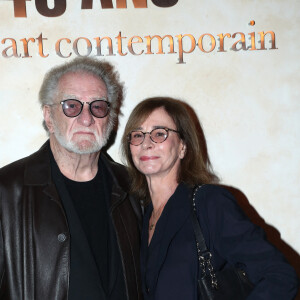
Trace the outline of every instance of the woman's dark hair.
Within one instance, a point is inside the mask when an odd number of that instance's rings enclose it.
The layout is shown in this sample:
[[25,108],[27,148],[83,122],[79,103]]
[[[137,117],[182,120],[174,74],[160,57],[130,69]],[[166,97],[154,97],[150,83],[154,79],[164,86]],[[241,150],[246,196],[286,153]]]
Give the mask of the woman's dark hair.
[[130,132],[137,129],[147,118],[154,110],[162,107],[173,120],[179,133],[180,137],[186,145],[186,151],[185,156],[181,161],[180,168],[178,174],[178,182],[183,182],[191,186],[198,184],[212,183],[218,181],[217,176],[213,173],[211,165],[209,161],[207,153],[203,153],[206,151],[206,147],[201,147],[196,128],[195,122],[186,108],[187,105],[183,102],[172,98],[164,97],[154,97],[145,99],[137,105],[129,116],[122,139],[121,144],[122,155],[125,161],[124,162],[128,167],[129,174],[131,179],[131,192],[143,201],[149,201],[149,195],[148,188],[145,176],[137,170],[133,162],[130,150],[130,145],[128,141],[128,136]]

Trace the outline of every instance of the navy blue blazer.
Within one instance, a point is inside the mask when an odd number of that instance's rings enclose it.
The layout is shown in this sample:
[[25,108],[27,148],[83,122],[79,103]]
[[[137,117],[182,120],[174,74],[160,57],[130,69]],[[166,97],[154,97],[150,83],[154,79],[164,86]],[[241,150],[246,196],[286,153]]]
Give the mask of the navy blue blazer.
[[[255,287],[248,299],[277,300],[293,299],[297,292],[298,281],[295,271],[285,260],[281,253],[266,240],[263,230],[252,223],[240,209],[231,193],[221,187],[213,185],[204,185],[197,193],[197,213],[199,221],[206,243],[212,254],[212,260],[215,270],[221,269],[227,263],[241,265],[247,273],[250,280],[254,283]],[[195,238],[192,225],[190,196],[193,191],[184,184],[180,184],[165,206],[161,216],[157,223],[156,228],[148,248],[148,231],[149,221],[153,208],[151,204],[146,209],[143,224],[141,252],[141,269],[144,300],[197,300],[197,281],[198,267]]]

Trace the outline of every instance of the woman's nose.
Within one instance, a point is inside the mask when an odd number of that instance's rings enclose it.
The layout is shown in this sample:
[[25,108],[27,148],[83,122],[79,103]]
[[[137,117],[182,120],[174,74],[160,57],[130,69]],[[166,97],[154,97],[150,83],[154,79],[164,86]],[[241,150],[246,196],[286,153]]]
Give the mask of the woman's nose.
[[144,149],[151,148],[153,146],[153,142],[150,137],[150,133],[145,133],[144,142],[143,140],[142,146]]

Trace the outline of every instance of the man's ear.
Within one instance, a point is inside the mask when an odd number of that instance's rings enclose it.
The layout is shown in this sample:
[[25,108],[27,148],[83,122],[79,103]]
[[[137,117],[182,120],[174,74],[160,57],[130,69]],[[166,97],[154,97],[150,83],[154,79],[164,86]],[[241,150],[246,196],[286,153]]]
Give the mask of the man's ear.
[[49,133],[53,133],[54,131],[53,123],[51,115],[51,107],[46,105],[44,106],[43,107],[43,114],[45,122],[46,125],[49,131]]

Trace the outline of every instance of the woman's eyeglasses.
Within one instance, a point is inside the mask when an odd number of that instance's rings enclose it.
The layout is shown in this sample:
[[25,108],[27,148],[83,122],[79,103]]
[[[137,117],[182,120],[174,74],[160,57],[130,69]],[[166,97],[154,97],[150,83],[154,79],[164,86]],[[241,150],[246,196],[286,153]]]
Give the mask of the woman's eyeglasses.
[[155,143],[161,143],[165,141],[168,137],[169,133],[169,131],[179,133],[179,131],[168,128],[156,128],[149,132],[137,131],[132,131],[128,134],[127,139],[128,137],[128,142],[132,145],[137,146],[143,143],[146,134],[149,134],[151,140]]

